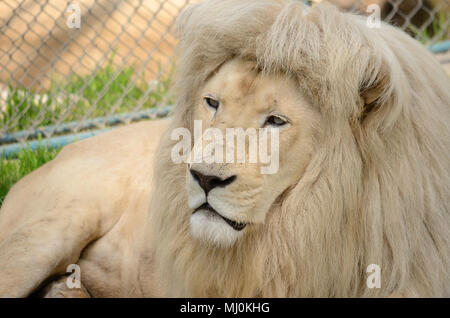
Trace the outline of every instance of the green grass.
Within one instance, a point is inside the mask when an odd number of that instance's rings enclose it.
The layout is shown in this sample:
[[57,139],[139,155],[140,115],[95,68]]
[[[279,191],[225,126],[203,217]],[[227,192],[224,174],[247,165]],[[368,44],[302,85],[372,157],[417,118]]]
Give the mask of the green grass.
[[0,208],[6,195],[12,186],[23,177],[52,159],[57,155],[60,149],[50,149],[41,145],[34,151],[28,148],[21,150],[18,154],[17,158],[11,159],[5,159],[0,156]]
[[[113,63],[114,53],[106,65],[93,74],[87,75],[72,74],[65,80],[53,78],[49,89],[38,93],[30,89],[18,87],[8,86],[6,99],[0,101],[0,128],[8,124],[7,131],[12,132],[28,129],[38,122],[38,127],[53,125],[63,117],[63,122],[68,122],[131,111],[137,107],[138,103],[142,103],[141,108],[146,109],[160,105],[173,103],[169,90],[171,85],[173,67],[158,80],[152,84],[145,79],[143,73],[139,73],[134,65],[126,66],[119,69]],[[60,149],[51,149],[41,146],[34,151],[28,148],[21,151],[15,159],[5,159],[0,153],[0,206],[10,188],[22,177],[54,158]]]
[[9,124],[8,131],[12,132],[27,129],[37,122],[39,127],[55,124],[59,120],[63,118],[62,122],[76,121],[85,118],[90,118],[108,115],[112,113],[121,113],[133,110],[141,102],[141,108],[146,109],[154,107],[163,103],[168,104],[172,103],[169,92],[172,76],[172,69],[153,84],[144,79],[143,73],[138,73],[134,65],[124,67],[120,69],[113,65],[113,56],[105,66],[94,73],[89,75],[71,74],[66,81],[54,77],[48,90],[37,93],[31,89],[8,86],[8,95],[5,101],[0,106],[0,126]]

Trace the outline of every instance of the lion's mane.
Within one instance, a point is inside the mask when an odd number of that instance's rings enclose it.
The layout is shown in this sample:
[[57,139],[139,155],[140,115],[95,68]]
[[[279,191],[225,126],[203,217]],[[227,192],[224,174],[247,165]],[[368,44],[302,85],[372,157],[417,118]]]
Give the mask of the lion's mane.
[[[191,237],[185,191],[185,166],[171,163],[170,152],[174,142],[170,138],[170,128],[163,138],[158,154],[151,220],[157,265],[164,275],[170,296],[449,296],[450,125],[450,86],[448,78],[430,53],[407,35],[383,22],[380,29],[367,27],[365,18],[339,12],[332,6],[320,5],[307,10],[299,1],[249,0],[211,0],[191,7],[179,17],[178,99],[171,127],[191,127],[194,96],[206,79],[225,62],[238,56],[255,61],[262,72],[286,72],[298,78],[298,88],[311,104],[319,110],[325,125],[322,137],[305,173],[295,186],[280,197],[269,212],[263,225],[247,234],[231,248],[219,248],[196,241]],[[381,288],[368,288],[366,268],[372,263],[381,267]]]

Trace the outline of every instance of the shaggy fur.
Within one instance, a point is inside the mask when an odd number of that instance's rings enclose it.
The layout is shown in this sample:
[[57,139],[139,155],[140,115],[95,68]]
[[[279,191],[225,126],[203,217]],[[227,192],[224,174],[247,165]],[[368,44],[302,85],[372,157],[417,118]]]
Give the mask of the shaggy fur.
[[[171,127],[192,127],[194,95],[211,74],[227,61],[235,57],[241,57],[256,62],[262,73],[287,73],[297,79],[299,92],[319,111],[325,124],[318,146],[304,174],[293,188],[285,192],[272,207],[264,224],[228,249],[222,249],[193,240],[190,235],[188,219],[181,216],[187,205],[183,177],[186,167],[171,163],[170,151],[175,142],[170,140],[170,129],[161,143],[155,168],[155,184],[166,185],[154,188],[151,219],[156,260],[171,296],[449,296],[449,266],[450,128],[450,86],[448,78],[430,53],[407,35],[384,23],[380,29],[369,29],[363,17],[340,13],[335,8],[321,5],[308,10],[298,1],[250,0],[210,0],[187,9],[179,19],[180,40],[178,67],[178,83],[179,97]],[[381,266],[382,288],[369,289],[366,285],[366,267],[373,263]]]
[[[270,0],[209,0],[185,11],[178,21],[181,34],[177,75],[179,96],[172,120],[141,122],[69,145],[55,159],[26,176],[11,189],[0,210],[0,296],[16,297],[29,295],[114,297],[163,296],[412,296],[449,296],[450,182],[450,84],[448,78],[430,53],[402,32],[385,24],[379,29],[367,28],[365,18],[342,13],[327,5],[305,10],[300,1]],[[189,219],[193,211],[188,206],[186,164],[173,164],[171,132],[175,128],[186,127],[190,129],[199,109],[198,95],[215,80],[227,82],[227,94],[234,97],[249,89],[234,89],[241,81],[232,82],[223,73],[228,68],[233,75],[252,74],[252,96],[283,95],[277,101],[279,109],[288,110],[292,125],[280,134],[281,141],[293,136],[299,147],[280,142],[280,163],[279,173],[270,177],[281,182],[252,182],[249,165],[243,165],[234,183],[210,192],[208,199],[221,192],[231,207],[247,204],[242,197],[251,192],[236,191],[246,180],[264,189],[265,212],[261,207],[261,221],[250,223],[228,247],[193,238]],[[231,125],[249,120],[245,117],[264,103],[246,101],[244,110],[228,107]],[[82,287],[74,291],[65,286],[68,264],[80,265]],[[381,266],[381,288],[368,289],[366,269],[371,263]]]

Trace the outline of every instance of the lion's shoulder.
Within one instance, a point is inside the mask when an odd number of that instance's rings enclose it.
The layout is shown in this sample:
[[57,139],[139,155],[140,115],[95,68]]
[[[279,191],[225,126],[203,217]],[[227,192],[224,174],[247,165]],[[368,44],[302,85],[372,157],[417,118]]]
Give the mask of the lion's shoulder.
[[168,120],[142,122],[121,127],[94,137],[71,144],[63,148],[56,158],[30,173],[13,186],[4,200],[0,214],[2,218],[19,214],[25,216],[37,209],[46,206],[54,210],[71,208],[84,209],[99,206],[106,210],[114,210],[118,200],[123,199],[137,189],[150,188],[148,184],[152,180],[153,166],[153,158],[161,135],[168,125]]

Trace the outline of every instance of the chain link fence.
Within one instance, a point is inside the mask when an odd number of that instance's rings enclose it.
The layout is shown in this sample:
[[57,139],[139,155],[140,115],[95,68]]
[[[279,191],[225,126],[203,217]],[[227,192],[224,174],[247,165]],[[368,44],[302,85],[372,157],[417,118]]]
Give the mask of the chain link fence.
[[[40,135],[45,138],[96,130],[145,118],[153,118],[167,114],[167,107],[175,101],[170,89],[174,64],[173,51],[176,44],[174,21],[180,11],[196,0],[1,0],[0,5],[0,145],[28,141]],[[449,0],[329,0],[344,10],[366,12],[371,4],[379,4],[381,18],[400,27],[427,46],[449,38],[450,10]],[[323,0],[304,0],[312,4]]]

